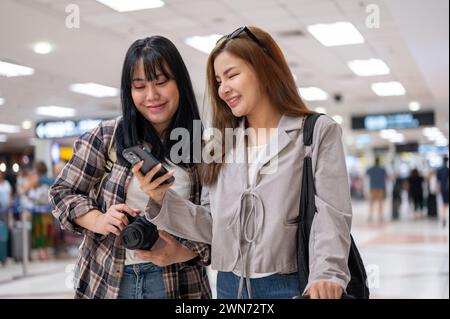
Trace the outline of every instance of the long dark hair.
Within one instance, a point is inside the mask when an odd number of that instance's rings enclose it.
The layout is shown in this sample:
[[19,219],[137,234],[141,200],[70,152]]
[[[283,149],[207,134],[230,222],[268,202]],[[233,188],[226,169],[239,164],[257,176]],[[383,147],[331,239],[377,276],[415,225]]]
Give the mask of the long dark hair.
[[[118,158],[125,162],[121,154],[123,149],[148,142],[152,149],[152,153],[159,161],[164,162],[169,158],[171,147],[179,141],[170,139],[170,132],[176,128],[186,128],[189,132],[191,146],[194,138],[193,125],[193,120],[200,120],[198,108],[190,77],[181,55],[173,43],[165,37],[159,36],[153,36],[135,41],[127,51],[122,69],[121,86],[122,121],[118,128],[116,137]],[[132,78],[136,67],[141,62],[143,63],[146,80],[151,81],[155,80],[159,71],[168,79],[175,79],[179,93],[179,106],[164,134],[160,137],[153,126],[137,109],[133,101],[131,92]],[[184,159],[178,165],[185,167],[192,167],[192,146],[190,152],[190,159]]]

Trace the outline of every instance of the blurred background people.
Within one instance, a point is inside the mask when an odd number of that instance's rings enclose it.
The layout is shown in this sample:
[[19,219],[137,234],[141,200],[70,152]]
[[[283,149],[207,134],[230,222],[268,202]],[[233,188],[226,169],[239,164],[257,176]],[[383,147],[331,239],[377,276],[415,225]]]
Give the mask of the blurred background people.
[[53,169],[53,177],[55,181],[56,179],[59,175],[66,164],[66,162],[64,161],[58,161],[58,162],[54,164]]
[[4,211],[10,207],[12,202],[12,187],[10,183],[5,179],[6,175],[4,172],[0,172],[0,210]]
[[369,214],[368,221],[372,222],[373,218],[373,214],[374,206],[378,204],[378,220],[381,224],[383,222],[384,206],[385,197],[386,193],[386,181],[388,177],[386,171],[384,167],[380,165],[380,158],[376,156],[374,166],[368,169],[366,173],[369,179],[369,187],[370,191],[369,196]]
[[400,207],[402,203],[402,192],[404,189],[404,180],[398,173],[395,177],[393,186],[392,191],[392,220],[398,220],[400,217]]
[[[47,188],[47,193],[49,188],[53,183],[53,179],[47,176],[48,170],[47,166],[44,161],[39,161],[34,164],[32,173],[30,175],[26,184],[23,189],[23,193],[28,193],[32,190],[42,187],[41,189]],[[38,194],[34,195],[34,199],[39,203],[44,204],[48,204],[48,198],[44,198],[41,190]],[[48,197],[48,195],[45,196]]]
[[[61,225],[58,219],[54,219],[54,223],[55,225],[54,229],[55,233],[55,240],[54,244],[55,252],[55,257],[59,259],[63,259],[68,257],[69,255],[68,253],[70,246],[76,243],[78,236],[69,231],[62,229]],[[67,163],[61,160],[53,165],[53,177],[55,181]]]
[[449,206],[448,207],[449,199],[449,173],[448,160],[448,156],[444,156],[443,158],[443,162],[442,167],[438,169],[437,173],[437,177],[439,181],[439,185],[440,191],[442,198],[443,204],[442,223],[443,227],[445,227],[447,223],[448,212]]
[[28,179],[27,183],[22,190],[29,200],[25,205],[29,205],[26,208],[32,212],[32,247],[38,251],[38,258],[41,260],[46,260],[50,258],[49,247],[54,247],[55,235],[55,228],[54,219],[49,208],[48,193],[50,187],[53,183],[53,179],[47,176],[48,169],[44,161],[38,161],[33,165],[33,170]]
[[413,218],[415,219],[421,217],[423,212],[424,204],[423,188],[424,178],[420,174],[417,168],[412,170],[408,179],[408,189],[410,201],[413,203]]
[[364,180],[359,174],[351,173],[350,174],[350,179],[351,195],[353,200],[365,200],[364,195]]
[[437,199],[438,187],[438,183],[437,179],[436,172],[432,170],[429,174],[427,178],[427,215],[429,218],[436,219],[438,216]]

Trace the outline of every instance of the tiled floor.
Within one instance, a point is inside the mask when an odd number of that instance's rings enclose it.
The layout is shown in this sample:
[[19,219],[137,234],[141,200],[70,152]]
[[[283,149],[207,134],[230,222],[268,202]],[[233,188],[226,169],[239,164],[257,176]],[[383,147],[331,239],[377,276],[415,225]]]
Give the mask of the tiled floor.
[[[449,231],[448,226],[444,229],[438,221],[423,219],[414,220],[409,216],[407,207],[403,207],[400,221],[382,223],[367,223],[367,204],[362,202],[353,204],[354,214],[352,232],[367,268],[371,290],[372,298],[449,298]],[[47,262],[35,262],[30,265],[28,277],[22,277],[22,268],[20,264],[9,264],[5,266],[0,266],[0,298],[72,298],[73,294],[71,288],[71,271],[73,267],[74,260],[70,260]],[[215,291],[215,272],[210,270],[211,283]],[[384,219],[389,220],[388,213]]]
[[[408,212],[408,207],[403,207],[399,221],[382,223],[367,223],[367,205],[363,203],[354,203],[353,235],[357,243],[368,272],[372,298],[449,298],[449,230],[448,226],[444,228],[438,220],[430,220],[424,217],[415,219]],[[385,220],[389,220],[389,216],[385,213]]]

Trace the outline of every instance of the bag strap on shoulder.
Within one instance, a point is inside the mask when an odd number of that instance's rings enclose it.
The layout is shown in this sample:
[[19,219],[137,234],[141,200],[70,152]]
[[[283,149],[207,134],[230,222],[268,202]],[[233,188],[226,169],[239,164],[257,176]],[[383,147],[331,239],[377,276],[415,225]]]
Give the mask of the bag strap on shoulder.
[[[312,158],[307,152],[303,159],[303,167],[302,172],[301,187],[298,223],[299,221],[297,244],[297,256],[300,292],[302,293],[306,286],[309,276],[309,241],[312,224],[316,212],[315,201],[315,189],[313,172],[312,167]],[[315,124],[317,120],[322,114],[314,113],[304,118],[303,135],[303,142],[306,147],[310,147],[312,145],[314,129]]]
[[[297,249],[297,256],[300,292],[303,292],[309,280],[309,241],[312,224],[315,215],[317,211],[315,205],[315,187],[311,156],[307,155],[304,159],[302,182],[302,189],[300,197],[299,222]],[[350,234],[351,243],[348,262],[351,278],[346,290],[341,299],[353,299],[355,298],[368,299],[370,294],[367,284],[367,276],[362,259],[351,235]],[[305,119],[303,135],[303,142],[305,146],[312,146],[314,128],[316,121],[323,114],[315,113]],[[306,295],[301,298],[308,298]]]
[[[305,155],[303,162],[303,169],[301,185],[302,185],[302,190],[300,196],[299,217],[299,221],[305,223],[306,227],[305,231],[306,239],[309,240],[309,235],[313,219],[316,212],[315,201],[315,189],[312,159],[310,155]],[[304,121],[303,142],[305,146],[310,146],[312,145],[314,129],[316,121],[323,114],[319,113],[313,113],[312,115],[308,115]]]
[[312,143],[315,124],[318,118],[322,115],[324,115],[321,113],[314,113],[311,115],[307,116],[307,117],[304,124],[303,137],[303,142],[305,146],[310,146]]

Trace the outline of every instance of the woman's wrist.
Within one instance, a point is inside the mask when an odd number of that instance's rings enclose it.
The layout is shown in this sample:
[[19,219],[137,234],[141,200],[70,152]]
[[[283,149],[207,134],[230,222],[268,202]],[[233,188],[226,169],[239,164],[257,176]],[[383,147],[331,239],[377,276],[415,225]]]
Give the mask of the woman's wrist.
[[197,253],[196,253],[185,246],[181,244],[180,243],[181,248],[179,251],[179,260],[182,262],[186,262],[191,260],[197,257],[198,256]]
[[75,219],[74,222],[78,225],[93,232],[98,233],[98,218],[104,214],[98,210],[94,209]]

